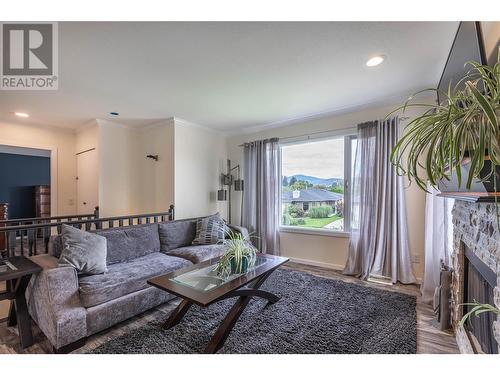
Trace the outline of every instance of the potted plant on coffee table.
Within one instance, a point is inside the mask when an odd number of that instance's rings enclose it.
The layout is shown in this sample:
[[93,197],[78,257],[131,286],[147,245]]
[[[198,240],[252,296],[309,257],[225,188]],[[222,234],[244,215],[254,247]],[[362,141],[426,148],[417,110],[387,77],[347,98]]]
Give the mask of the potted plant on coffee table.
[[244,273],[255,264],[257,250],[247,241],[241,233],[230,232],[227,239],[224,242],[228,247],[226,251],[222,256],[214,269],[218,276],[223,277],[227,277],[233,274],[239,274]]

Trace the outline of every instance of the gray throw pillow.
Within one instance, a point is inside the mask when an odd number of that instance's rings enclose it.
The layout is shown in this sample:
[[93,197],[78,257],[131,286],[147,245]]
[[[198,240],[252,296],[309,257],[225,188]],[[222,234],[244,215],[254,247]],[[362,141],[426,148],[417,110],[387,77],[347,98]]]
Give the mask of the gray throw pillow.
[[83,274],[92,275],[105,273],[107,270],[106,264],[107,246],[107,239],[99,235],[80,230],[71,226],[63,224],[61,237],[62,239],[62,251],[59,260],[59,265],[68,265],[74,267],[79,274]]
[[167,221],[159,224],[159,235],[161,247],[161,251],[166,252],[174,249],[191,245],[196,235],[196,219],[186,219],[182,220]]
[[193,245],[197,245],[214,244],[221,243],[225,238],[227,228],[225,223],[218,213],[217,214],[204,218],[197,219],[196,226],[196,236],[192,243]]

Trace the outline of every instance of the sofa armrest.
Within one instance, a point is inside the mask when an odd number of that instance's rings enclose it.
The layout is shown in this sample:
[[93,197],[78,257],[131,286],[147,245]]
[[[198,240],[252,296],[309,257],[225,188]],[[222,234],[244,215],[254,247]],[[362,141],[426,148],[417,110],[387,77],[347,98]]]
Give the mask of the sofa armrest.
[[57,349],[74,342],[87,336],[86,310],[80,302],[77,272],[73,267],[58,267],[56,258],[49,255],[42,255],[29,258],[44,268],[39,274],[33,277],[26,293],[30,314],[55,348]]
[[244,227],[231,224],[227,224],[230,230],[236,233],[240,233],[246,241],[250,241],[250,236],[247,228]]

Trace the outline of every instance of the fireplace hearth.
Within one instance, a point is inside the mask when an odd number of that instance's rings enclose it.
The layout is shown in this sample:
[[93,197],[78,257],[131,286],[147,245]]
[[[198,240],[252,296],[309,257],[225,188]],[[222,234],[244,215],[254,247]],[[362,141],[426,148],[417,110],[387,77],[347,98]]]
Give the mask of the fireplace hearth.
[[452,322],[459,348],[462,353],[498,353],[500,348],[500,317],[493,314],[483,314],[478,317],[473,317],[463,328],[459,324],[460,320],[470,307],[462,305],[463,303],[476,301],[500,307],[500,233],[497,223],[495,203],[478,203],[456,200],[453,210],[453,219],[454,245],[451,257],[453,270],[452,285]]

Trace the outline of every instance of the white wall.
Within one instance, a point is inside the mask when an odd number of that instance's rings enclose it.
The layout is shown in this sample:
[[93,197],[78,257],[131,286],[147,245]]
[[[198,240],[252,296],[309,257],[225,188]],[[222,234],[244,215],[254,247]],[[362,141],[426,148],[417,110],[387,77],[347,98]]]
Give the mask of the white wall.
[[216,193],[220,186],[220,174],[226,170],[227,148],[226,139],[221,133],[175,118],[175,199],[176,219],[201,216],[220,212],[223,217],[227,217],[227,202],[217,202]]
[[[163,212],[168,211],[170,205],[174,203],[174,159],[175,155],[174,148],[174,119],[170,119],[148,126],[141,130],[141,153],[140,157],[142,176],[141,197],[142,210],[145,212]],[[158,155],[158,161],[145,157],[148,155]]]
[[99,204],[101,217],[134,214],[141,212],[142,208],[142,182],[140,158],[141,141],[136,129],[113,122],[98,119],[98,143],[99,151],[98,155],[99,165]]
[[[80,214],[92,212],[95,206],[99,204],[99,179],[98,154],[99,150],[98,145],[99,130],[97,120],[92,120],[76,131],[76,153],[81,155],[76,155],[77,163],[77,189],[76,212]],[[81,204],[84,200],[88,203],[85,205]],[[93,156],[88,153],[95,153]]]
[[[172,118],[158,123],[144,127],[127,126],[117,123],[97,119],[98,127],[99,189],[99,203],[101,216],[113,216],[151,212],[166,212],[174,201],[174,122]],[[160,156],[158,162],[146,157],[147,154]]]
[[495,63],[497,60],[499,43],[500,39],[500,21],[492,21],[490,22],[481,22],[481,27],[483,35],[485,51],[487,59],[489,63]]
[[75,137],[74,132],[59,128],[29,124],[0,122],[0,144],[13,146],[28,147],[51,150],[51,187],[52,191],[57,198],[52,200],[51,215],[58,215],[73,214],[76,209],[75,205],[76,199],[76,174]]
[[92,148],[97,148],[99,139],[98,138],[98,132],[99,130],[97,120],[92,120],[80,128],[76,130],[76,153],[82,152],[88,150]]
[[[273,129],[259,131],[251,134],[237,135],[228,138],[228,149],[229,157],[235,162],[242,162],[242,148],[237,145],[246,141],[274,137],[288,137],[338,129],[355,128],[358,123],[383,118],[396,107],[387,105],[377,107],[354,111],[350,113],[336,115],[325,118],[308,120]],[[280,232],[280,237],[282,254],[289,257],[301,259],[306,262],[339,269],[344,267],[347,257],[349,239],[345,237]],[[413,264],[415,277],[420,278],[423,272],[424,244],[424,220],[425,194],[413,184],[406,188],[407,213],[409,232],[409,237],[412,259],[419,261]],[[239,202],[235,201],[232,214],[236,222],[240,215]],[[412,117],[419,111],[411,110],[405,115]],[[403,124],[409,123],[407,119]]]

